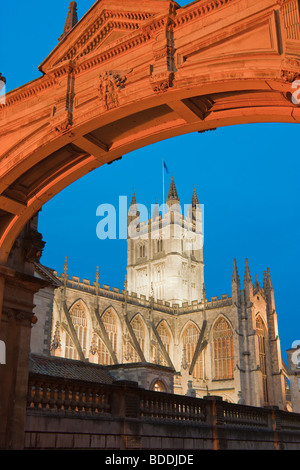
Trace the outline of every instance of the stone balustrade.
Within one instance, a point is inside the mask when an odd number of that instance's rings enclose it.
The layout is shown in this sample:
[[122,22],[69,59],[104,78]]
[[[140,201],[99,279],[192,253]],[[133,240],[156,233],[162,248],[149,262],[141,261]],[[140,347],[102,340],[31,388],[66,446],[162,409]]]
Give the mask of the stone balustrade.
[[300,414],[286,412],[275,408],[260,408],[225,402],[219,397],[211,396],[202,399],[141,389],[135,382],[119,381],[109,384],[89,383],[77,380],[59,378],[31,373],[29,377],[27,403],[27,418],[25,434],[25,449],[50,448],[72,448],[82,449],[91,448],[108,449],[245,449],[300,449]]

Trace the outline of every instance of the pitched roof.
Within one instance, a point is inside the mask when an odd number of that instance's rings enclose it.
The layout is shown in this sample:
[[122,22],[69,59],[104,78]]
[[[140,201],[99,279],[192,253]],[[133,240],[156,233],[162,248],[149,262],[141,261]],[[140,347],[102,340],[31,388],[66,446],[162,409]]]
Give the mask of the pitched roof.
[[[169,14],[170,4],[169,0],[153,0],[139,3],[132,0],[96,0],[88,11],[77,22],[77,16],[75,2],[71,2],[69,11],[65,25],[64,31],[57,45],[39,66],[39,70],[45,74],[54,68],[70,62],[81,62],[89,59],[89,57],[105,53],[111,48],[120,47],[120,41],[125,41],[132,37],[133,33],[137,36],[144,36],[144,25],[149,26],[149,21],[158,21],[158,16],[165,16]],[[180,6],[173,4],[178,8]]]
[[29,372],[44,375],[60,378],[78,380],[82,381],[106,384],[111,384],[114,380],[111,374],[106,370],[105,366],[103,366],[96,364],[63,358],[42,356],[31,354],[29,366]]
[[38,262],[34,262],[35,271],[35,275],[50,282],[54,287],[58,287],[62,284],[60,280],[57,277],[54,270],[45,266]]

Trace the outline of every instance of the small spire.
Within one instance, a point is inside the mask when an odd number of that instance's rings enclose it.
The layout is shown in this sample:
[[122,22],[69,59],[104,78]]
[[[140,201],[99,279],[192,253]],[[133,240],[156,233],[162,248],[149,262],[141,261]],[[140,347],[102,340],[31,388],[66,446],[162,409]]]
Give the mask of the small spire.
[[100,295],[99,294],[99,290],[100,286],[99,281],[99,266],[97,266],[96,271],[95,280],[96,278],[95,284],[95,288],[96,296]]
[[237,284],[241,283],[240,282],[237,266],[236,259],[234,259],[233,263],[233,267],[232,282],[235,282]]
[[68,267],[68,259],[66,255],[64,265],[64,275],[67,275]]
[[136,199],[135,192],[133,192],[132,198],[129,209],[128,214],[128,216],[130,216],[134,218],[138,217],[140,214],[138,210],[138,205]]
[[258,279],[258,275],[256,274],[255,284],[255,288],[259,288],[260,287]]
[[63,33],[59,39],[60,42],[72,29],[77,23],[78,21],[77,8],[77,4],[75,1],[71,1],[69,5],[69,9],[67,17],[64,28]]
[[267,268],[267,271],[264,272],[264,288],[267,289],[273,289],[272,281],[271,280],[270,270],[271,269]]
[[65,258],[64,267],[63,280],[64,284],[64,288],[66,287],[68,278],[68,273],[67,275],[68,267],[68,260],[67,255]]
[[159,217],[159,209],[158,204],[156,201],[155,204],[152,217],[155,218]]
[[244,283],[249,282],[249,283],[253,281],[251,281],[251,277],[248,261],[248,260],[246,257],[245,264],[245,268]]
[[191,207],[190,211],[191,217],[193,221],[198,220],[201,216],[201,210],[198,198],[196,191],[196,188],[194,187],[192,199],[191,203]]
[[138,209],[138,206],[135,195],[134,191],[132,198],[130,206],[128,212],[128,218],[127,216],[129,232],[128,233],[129,238],[133,238],[136,234],[136,230],[139,230],[139,225],[140,213]]
[[272,282],[271,279],[270,270],[268,266],[267,271],[267,275],[269,282],[270,287],[273,288]]
[[206,304],[206,291],[205,284],[203,281],[202,292],[202,296],[204,307]]
[[194,187],[192,199],[192,208],[195,208],[200,205],[199,202],[198,197],[196,192],[196,188]]
[[132,205],[136,205],[137,203],[136,199],[135,192],[133,192],[131,203],[131,207]]
[[175,201],[175,202],[179,202],[179,198],[177,192],[174,180],[174,179],[173,175],[171,178],[171,182],[167,198],[167,202],[171,202],[171,203]]

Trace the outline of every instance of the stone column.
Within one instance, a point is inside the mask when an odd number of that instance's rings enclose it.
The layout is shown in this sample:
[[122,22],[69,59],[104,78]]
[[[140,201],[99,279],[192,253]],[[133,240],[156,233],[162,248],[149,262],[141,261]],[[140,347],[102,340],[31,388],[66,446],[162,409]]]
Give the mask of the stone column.
[[34,261],[40,258],[44,244],[36,229],[36,224],[31,221],[16,241],[6,266],[0,266],[0,285],[2,286],[0,307],[2,303],[0,330],[0,340],[4,342],[6,351],[6,363],[0,365],[0,449],[24,449],[24,429],[26,414],[26,403],[28,380],[31,327],[37,320],[33,313],[34,305],[33,300],[34,294],[49,283],[34,276]]

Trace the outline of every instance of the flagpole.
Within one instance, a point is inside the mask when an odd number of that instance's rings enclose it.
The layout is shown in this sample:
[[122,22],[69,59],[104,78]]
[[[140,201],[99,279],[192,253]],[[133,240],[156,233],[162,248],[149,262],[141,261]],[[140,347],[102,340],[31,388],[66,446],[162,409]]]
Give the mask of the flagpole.
[[165,197],[164,182],[164,160],[162,160],[162,164],[163,180],[163,216],[164,214],[164,207]]
[[163,169],[162,167],[163,173],[163,206],[162,215],[164,218],[165,212],[165,170],[164,159],[163,159],[162,163],[163,165]]

